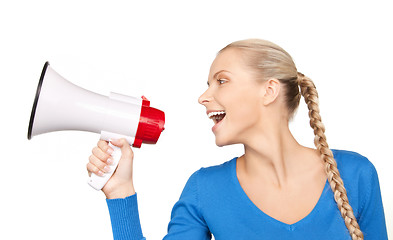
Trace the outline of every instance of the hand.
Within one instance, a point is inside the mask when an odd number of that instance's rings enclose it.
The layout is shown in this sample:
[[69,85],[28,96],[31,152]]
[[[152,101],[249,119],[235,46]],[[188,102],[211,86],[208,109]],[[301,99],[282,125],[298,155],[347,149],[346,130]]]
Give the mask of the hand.
[[[128,143],[125,139],[120,139],[118,140],[112,140],[111,143],[115,146],[120,147],[122,154],[118,166],[116,170],[112,176],[103,188],[102,190],[108,199],[119,198],[124,198],[131,195],[135,194],[135,190],[134,190],[132,173],[133,171],[133,157],[134,155],[132,150]],[[113,159],[112,160],[111,154],[113,150],[106,141],[101,140],[97,142],[97,147],[93,147],[92,154],[89,158],[89,162],[86,166],[90,176],[92,172],[93,173],[99,176],[102,175],[110,170]]]

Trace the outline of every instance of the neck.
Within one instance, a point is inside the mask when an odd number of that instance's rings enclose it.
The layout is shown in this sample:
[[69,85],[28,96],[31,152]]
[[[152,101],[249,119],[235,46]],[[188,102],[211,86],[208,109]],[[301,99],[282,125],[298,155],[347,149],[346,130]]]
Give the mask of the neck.
[[270,126],[268,132],[254,134],[248,138],[248,142],[244,143],[245,153],[239,160],[239,163],[247,176],[254,178],[258,178],[268,182],[280,188],[291,182],[291,177],[296,176],[299,164],[299,159],[295,156],[299,156],[299,152],[304,148],[294,138],[289,129],[288,123],[286,120],[282,125]]

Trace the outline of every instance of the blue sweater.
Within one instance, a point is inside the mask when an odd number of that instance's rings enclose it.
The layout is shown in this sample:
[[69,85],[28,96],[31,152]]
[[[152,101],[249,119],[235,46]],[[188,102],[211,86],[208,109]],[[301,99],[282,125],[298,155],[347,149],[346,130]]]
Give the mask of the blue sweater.
[[[293,224],[286,224],[269,216],[256,207],[243,190],[237,179],[236,170],[237,157],[220,165],[201,169],[195,172],[189,179],[178,201],[173,208],[167,234],[163,239],[168,240],[200,240],[211,239],[212,233],[216,240],[252,240],[256,239],[281,240],[327,239],[350,240],[351,238],[335,202],[332,190],[327,182],[321,195],[314,209],[304,218]],[[387,240],[387,233],[383,208],[377,172],[371,162],[366,158],[356,153],[342,150],[333,150],[334,156],[337,162],[339,171],[347,190],[348,198],[366,240]],[[139,240],[144,239],[139,220],[136,194],[124,199],[107,200],[112,224],[113,235],[115,240],[125,239],[132,240]]]

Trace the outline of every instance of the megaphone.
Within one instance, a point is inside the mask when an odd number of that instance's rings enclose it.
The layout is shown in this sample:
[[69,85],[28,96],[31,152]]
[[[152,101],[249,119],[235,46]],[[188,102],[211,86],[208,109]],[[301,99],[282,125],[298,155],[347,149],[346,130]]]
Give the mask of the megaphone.
[[[101,95],[82,88],[68,81],[51,68],[49,62],[45,62],[39,81],[31,113],[27,136],[29,140],[34,136],[45,133],[66,130],[73,130],[86,131],[100,134],[100,139],[108,141],[114,139],[125,138],[132,147],[140,148],[142,143],[155,144],[164,128],[165,120],[165,115],[163,111],[150,107],[150,101],[143,96],[138,98],[115,93],[111,93],[107,96]],[[88,184],[97,190],[102,189],[117,167],[121,154],[121,152],[119,148],[109,143],[114,150],[112,155],[114,162],[111,167],[112,171],[101,176],[93,174],[88,180]]]

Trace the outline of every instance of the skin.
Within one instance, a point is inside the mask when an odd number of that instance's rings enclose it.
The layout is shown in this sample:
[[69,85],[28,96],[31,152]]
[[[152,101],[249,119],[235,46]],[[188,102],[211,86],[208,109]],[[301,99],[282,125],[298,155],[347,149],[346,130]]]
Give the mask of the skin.
[[[216,57],[211,66],[208,78],[208,88],[198,99],[199,103],[206,107],[206,111],[226,111],[226,116],[214,130],[217,146],[223,146],[233,144],[244,144],[244,153],[237,161],[236,171],[238,179],[243,189],[252,202],[263,212],[279,221],[288,224],[296,223],[310,213],[318,201],[326,182],[327,177],[324,170],[324,165],[317,151],[300,145],[291,134],[288,123],[288,112],[282,96],[282,86],[277,79],[270,79],[262,82],[256,80],[255,72],[246,65],[241,51],[237,49],[227,49]],[[133,153],[127,142],[123,139],[112,143],[115,145],[121,147],[123,156],[115,173],[103,190],[107,198],[124,198],[135,193],[132,181],[132,169]],[[87,167],[88,171],[99,175],[99,171],[105,172],[106,161],[111,155],[107,152],[110,146],[104,141],[99,141],[93,152]]]
[[[123,198],[135,194],[135,191],[133,183],[133,159],[134,155],[132,150],[128,143],[125,139],[119,139],[117,140],[112,140],[111,143],[117,147],[121,148],[122,155],[119,162],[118,166],[115,172],[110,179],[105,185],[102,190],[105,195],[108,199]],[[106,141],[101,140],[97,142],[97,146],[93,148],[87,167],[89,174],[94,173],[97,175],[101,175],[104,173],[109,172],[104,168],[106,167],[110,168],[111,164],[111,154],[113,150]]]

